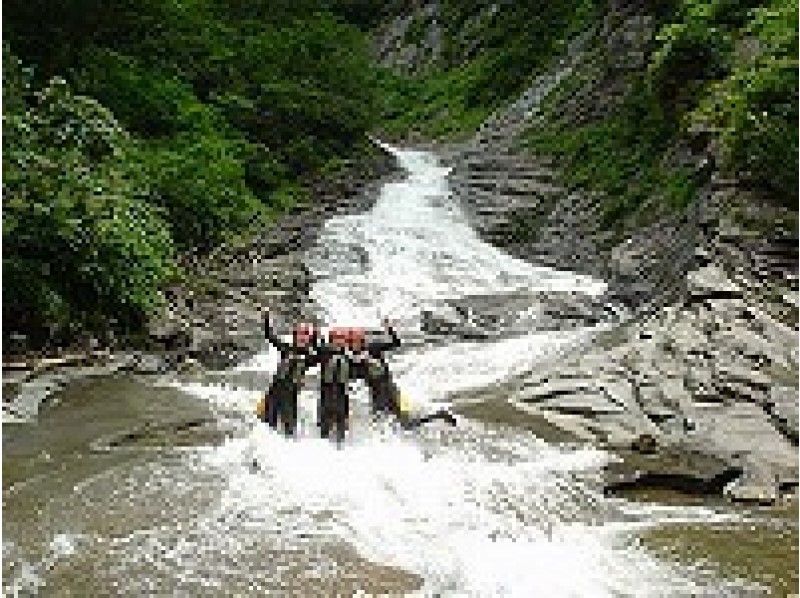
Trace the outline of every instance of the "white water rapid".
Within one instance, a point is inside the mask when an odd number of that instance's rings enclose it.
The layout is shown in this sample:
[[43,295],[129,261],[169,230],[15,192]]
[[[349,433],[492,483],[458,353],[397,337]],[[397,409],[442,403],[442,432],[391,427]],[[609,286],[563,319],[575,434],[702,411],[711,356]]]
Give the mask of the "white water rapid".
[[[217,505],[190,526],[201,537],[174,548],[176,558],[193,564],[186,575],[202,575],[209,587],[225,587],[225,576],[211,564],[225,555],[233,572],[237,561],[261,563],[248,573],[255,579],[293,575],[291,567],[280,568],[287,555],[319,576],[347,576],[347,563],[356,559],[409,572],[420,581],[407,589],[417,595],[495,596],[637,596],[718,595],[726,590],[699,569],[689,570],[657,560],[635,542],[635,531],[662,520],[708,520],[720,516],[710,509],[654,507],[604,497],[596,480],[609,455],[592,448],[549,445],[527,432],[461,418],[455,429],[437,424],[410,433],[369,422],[364,389],[355,391],[353,429],[343,447],[315,438],[316,393],[311,382],[300,398],[301,428],[298,439],[287,439],[256,422],[222,446],[202,452],[196,467],[220,476],[224,489]],[[385,184],[373,209],[363,214],[329,220],[307,262],[318,278],[310,293],[326,323],[377,326],[383,316],[394,320],[403,339],[417,339],[391,359],[400,386],[409,392],[421,412],[450,403],[459,391],[490,386],[533,368],[537,362],[586,339],[591,330],[513,335],[481,341],[422,342],[420,332],[424,313],[446,310],[445,300],[543,290],[596,294],[604,291],[604,283],[570,273],[530,266],[479,240],[449,195],[445,170],[430,153],[393,150],[407,174],[402,180]],[[257,393],[198,384],[185,389],[213,401],[222,412],[251,414]],[[274,371],[276,354],[267,349],[239,370]],[[339,552],[358,556],[344,562],[325,556]],[[247,557],[255,541],[270,548]]]

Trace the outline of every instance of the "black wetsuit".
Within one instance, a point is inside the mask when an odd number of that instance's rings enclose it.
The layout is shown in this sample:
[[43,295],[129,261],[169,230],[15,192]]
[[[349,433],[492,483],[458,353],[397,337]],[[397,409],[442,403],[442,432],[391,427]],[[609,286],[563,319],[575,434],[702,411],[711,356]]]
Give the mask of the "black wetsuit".
[[372,412],[376,414],[381,413],[389,413],[399,416],[399,390],[393,381],[390,369],[385,358],[385,352],[399,347],[402,343],[393,328],[389,327],[386,331],[386,338],[379,338],[368,341],[365,348],[369,355],[358,372],[365,379],[370,391]]
[[336,427],[336,437],[338,441],[343,440],[348,426],[349,416],[349,408],[348,385],[351,375],[350,368],[352,364],[343,350],[330,344],[323,344],[318,347],[319,356],[318,360],[321,366],[320,398],[318,412],[318,424],[320,428],[320,433],[323,438],[329,437],[331,428]]
[[316,364],[316,354],[313,346],[303,347],[298,347],[291,343],[287,343],[279,339],[272,330],[268,320],[265,320],[265,335],[268,341],[279,350],[281,358],[279,364],[268,393],[268,403],[265,418],[271,427],[277,428],[278,416],[283,423],[285,432],[289,436],[295,433],[297,418],[297,401],[303,378],[308,368]]

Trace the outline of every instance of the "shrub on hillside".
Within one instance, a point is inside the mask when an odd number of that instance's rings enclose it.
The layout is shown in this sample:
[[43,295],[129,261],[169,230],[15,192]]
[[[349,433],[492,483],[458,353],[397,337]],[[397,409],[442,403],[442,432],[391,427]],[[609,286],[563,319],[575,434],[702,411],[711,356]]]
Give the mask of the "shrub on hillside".
[[[5,112],[3,144],[4,188],[3,266],[4,314],[11,325],[42,337],[48,324],[67,329],[71,325],[91,325],[113,312],[122,323],[131,324],[160,303],[160,286],[174,274],[174,252],[170,232],[162,212],[147,201],[151,191],[143,178],[134,176],[128,164],[132,151],[131,139],[109,111],[95,100],[74,94],[62,80],[55,79],[37,95],[34,104]],[[4,77],[4,87],[14,82]],[[6,54],[5,66],[12,62]]]
[[246,185],[244,159],[247,154],[247,145],[241,140],[230,139],[210,133],[181,135],[162,142],[145,143],[137,150],[136,159],[141,165],[142,174],[150,181],[154,201],[166,211],[176,243],[182,249],[198,248],[206,251],[232,234],[239,233],[263,220],[263,207]]
[[728,76],[713,84],[690,116],[691,128],[715,131],[719,136],[722,166],[756,189],[772,196],[790,206],[796,206],[798,171],[798,108],[797,104],[798,82],[798,29],[796,0],[777,0],[750,13],[750,20],[740,33],[740,50],[734,67]]
[[135,58],[102,48],[89,48],[84,52],[82,61],[73,78],[75,87],[80,93],[93,97],[110,109],[128,131],[147,137],[164,137],[188,131],[207,131],[224,126],[223,121],[208,107],[203,105],[195,95],[190,85],[178,78],[175,73],[145,67]]

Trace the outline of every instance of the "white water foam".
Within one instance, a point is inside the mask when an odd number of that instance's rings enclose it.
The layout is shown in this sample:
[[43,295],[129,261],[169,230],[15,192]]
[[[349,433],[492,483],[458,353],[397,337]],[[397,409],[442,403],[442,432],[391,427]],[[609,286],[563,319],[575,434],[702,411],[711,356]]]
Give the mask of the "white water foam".
[[[408,435],[381,428],[363,429],[340,449],[321,439],[290,440],[256,425],[247,437],[235,439],[210,455],[210,462],[229,477],[220,508],[236,526],[255,525],[286,549],[304,545],[310,537],[321,543],[347,542],[368,560],[398,567],[417,574],[426,581],[419,595],[521,596],[716,595],[704,588],[702,574],[662,563],[625,541],[633,530],[664,521],[707,522],[726,518],[707,508],[661,508],[657,517],[645,507],[605,500],[592,482],[607,456],[600,451],[549,446],[528,435],[462,422],[457,430]],[[237,528],[224,530],[235,535]]]
[[[431,154],[409,151],[396,153],[401,164],[408,172],[408,179],[385,185],[374,208],[366,214],[337,218],[328,222],[308,260],[310,266],[321,279],[312,287],[311,296],[323,309],[325,321],[332,325],[377,325],[382,317],[390,317],[409,329],[418,327],[422,309],[435,309],[442,299],[479,295],[498,295],[519,291],[561,290],[596,295],[606,290],[606,284],[589,277],[538,267],[510,256],[479,239],[449,195],[446,176],[449,170],[438,165]],[[345,249],[358,247],[358,255],[367,254],[366,270],[353,272],[350,264],[330,257],[353,257]]]
[[[607,456],[591,448],[551,447],[531,435],[462,421],[456,429],[429,429],[407,434],[385,425],[358,424],[367,402],[363,391],[355,395],[354,431],[341,449],[314,437],[315,392],[307,390],[300,397],[301,438],[288,440],[259,424],[207,455],[208,465],[224,473],[228,481],[215,521],[231,521],[225,536],[254,527],[285,547],[309,542],[350,544],[364,558],[419,574],[425,582],[419,594],[487,596],[615,596],[718,595],[725,592],[720,584],[708,593],[703,574],[660,562],[628,541],[633,530],[665,520],[707,521],[721,516],[706,508],[662,508],[657,511],[607,499],[598,492],[597,475]],[[309,264],[320,278],[310,292],[329,324],[376,325],[384,315],[396,321],[402,335],[419,329],[422,310],[435,309],[442,299],[533,289],[556,289],[591,294],[603,292],[605,284],[586,277],[532,266],[479,241],[447,194],[446,172],[429,154],[399,151],[395,153],[409,173],[407,180],[386,185],[375,208],[366,214],[334,219],[324,228],[319,247],[309,255]],[[422,403],[447,401],[448,393],[498,382],[534,366],[537,361],[585,338],[587,332],[533,334],[489,343],[456,343],[435,347],[420,347],[396,357],[391,365],[401,383]],[[255,393],[199,384],[186,389],[229,409],[251,412]],[[275,354],[265,352],[241,367],[245,371],[274,368]]]

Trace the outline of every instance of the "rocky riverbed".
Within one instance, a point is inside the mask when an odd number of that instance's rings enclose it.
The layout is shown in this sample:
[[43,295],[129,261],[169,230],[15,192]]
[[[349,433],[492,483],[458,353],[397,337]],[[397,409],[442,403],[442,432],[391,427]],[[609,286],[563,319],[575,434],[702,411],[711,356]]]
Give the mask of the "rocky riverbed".
[[[504,383],[501,389],[521,419],[534,418],[566,436],[610,448],[626,459],[608,468],[608,488],[660,487],[727,496],[733,500],[770,504],[795,491],[798,482],[797,345],[791,312],[797,308],[764,303],[758,285],[743,268],[733,272],[720,265],[722,250],[718,230],[692,255],[716,255],[719,259],[684,273],[677,300],[656,309],[652,300],[631,306],[619,300],[626,278],[618,271],[640,268],[624,261],[637,261],[629,239],[610,252],[621,263],[605,267],[619,272],[606,294],[595,298],[556,290],[464,297],[422,312],[421,330],[427,343],[443,339],[484,340],[535,331],[557,330],[605,324],[591,345]],[[8,418],[31,418],[42,401],[56,396],[74,379],[128,372],[161,373],[225,367],[262,348],[261,309],[268,306],[284,322],[300,316],[313,318],[306,293],[314,277],[303,258],[327,217],[366,210],[376,196],[374,175],[395,176],[391,158],[378,152],[362,175],[346,174],[341,186],[319,192],[318,201],[284,217],[260,239],[233,252],[222,251],[193,266],[196,279],[212,281],[213,286],[172,288],[169,309],[150,323],[151,336],[162,348],[156,353],[99,351],[68,362],[53,360],[31,367],[6,368],[4,411]],[[477,151],[450,146],[443,154],[453,167],[454,190],[475,220],[475,203],[487,194],[460,174]],[[518,160],[488,158],[495,170],[480,176],[516,189],[514,180],[530,180]],[[513,214],[524,201],[535,201],[536,193],[524,189],[498,213]],[[554,435],[539,425],[540,435]],[[487,231],[485,221],[477,229]]]
[[[422,411],[447,407],[462,415],[456,428],[440,425],[407,433],[370,420],[364,389],[354,389],[353,437],[340,449],[315,438],[315,378],[310,378],[301,396],[300,438],[285,439],[256,422],[251,413],[275,365],[275,354],[264,350],[256,302],[238,328],[257,353],[229,370],[220,367],[248,352],[246,342],[221,348],[200,335],[209,321],[197,320],[196,362],[181,358],[183,373],[135,378],[130,373],[74,384],[30,424],[20,424],[3,437],[7,464],[5,547],[7,588],[67,587],[73,593],[228,591],[241,593],[396,592],[519,593],[633,595],[646,584],[653,595],[697,594],[712,588],[758,596],[766,587],[796,587],[790,564],[774,586],[767,578],[740,574],[742,559],[761,560],[763,545],[751,545],[733,570],[697,566],[658,552],[709,525],[774,525],[772,511],[755,519],[722,495],[766,463],[779,475],[777,500],[787,508],[790,466],[782,443],[735,455],[706,440],[721,428],[663,395],[649,395],[639,373],[659,391],[664,368],[679,367],[681,347],[703,346],[695,342],[666,349],[659,339],[681,338],[680,322],[711,301],[746,301],[728,289],[722,298],[713,270],[687,282],[692,300],[659,313],[676,316],[659,324],[607,294],[607,284],[594,278],[537,266],[510,256],[478,239],[448,192],[446,172],[429,153],[398,152],[409,172],[361,202],[371,210],[332,218],[299,257],[310,289],[274,294],[276,317],[306,316],[328,323],[375,320],[387,313],[397,322],[407,347],[392,359],[391,369]],[[164,359],[141,356],[128,369],[163,371]],[[168,324],[182,328],[193,310],[168,313]],[[237,301],[220,299],[218,327]],[[580,562],[580,575],[565,575],[558,564]],[[735,418],[723,400],[712,416]],[[227,285],[244,266],[223,259],[229,265]],[[764,544],[793,537],[763,533]],[[767,503],[777,498],[754,496],[746,500]],[[748,413],[740,423],[759,425]],[[227,348],[230,355],[203,359]],[[248,253],[249,268],[260,262]]]

